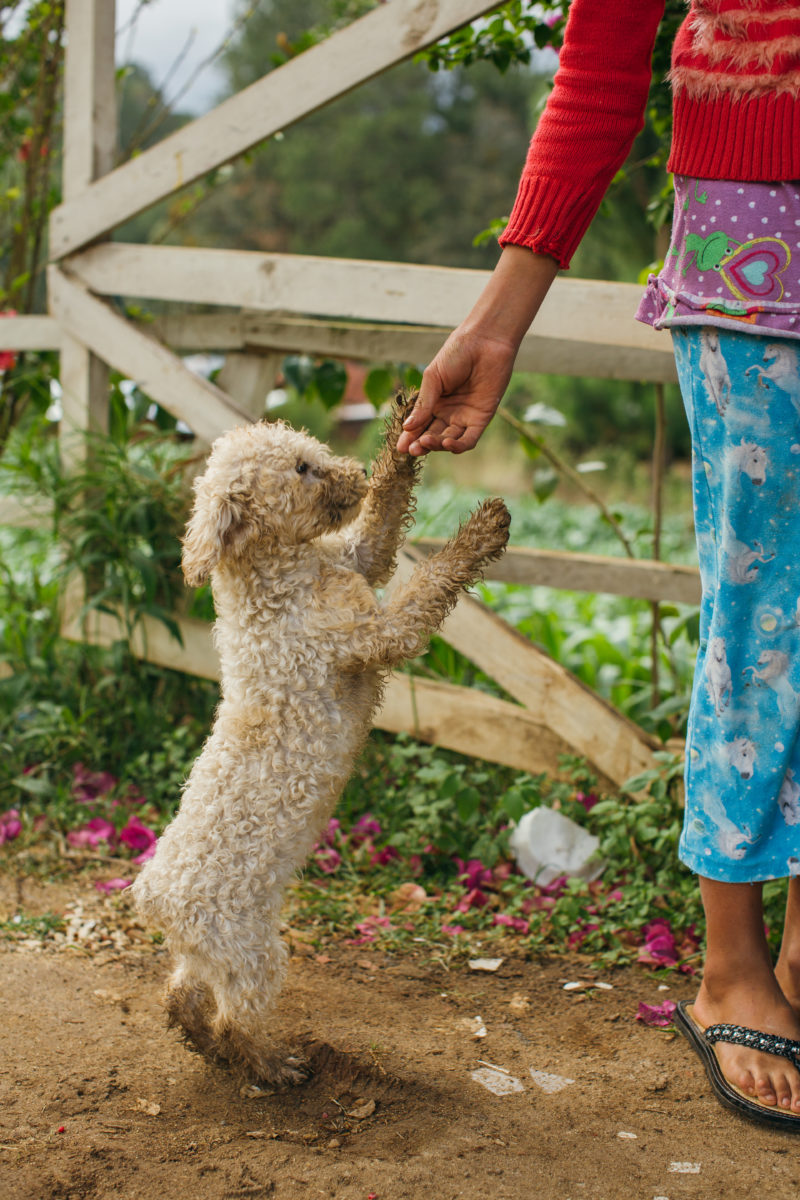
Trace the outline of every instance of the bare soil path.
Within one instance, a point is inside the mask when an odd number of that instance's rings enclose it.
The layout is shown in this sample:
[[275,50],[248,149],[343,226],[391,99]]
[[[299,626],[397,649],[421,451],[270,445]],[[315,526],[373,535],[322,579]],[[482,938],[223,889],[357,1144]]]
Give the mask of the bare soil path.
[[[320,954],[297,940],[275,1028],[283,1039],[303,1047],[316,1072],[307,1087],[279,1094],[250,1094],[237,1078],[189,1053],[163,1023],[159,998],[166,967],[164,952],[86,886],[37,886],[0,877],[0,918],[8,919],[23,898],[26,913],[68,912],[67,935],[44,942],[23,936],[0,947],[0,1196],[5,1200],[233,1200],[240,1198],[367,1200],[681,1200],[725,1200],[747,1194],[794,1200],[800,1192],[800,1139],[749,1125],[721,1109],[710,1094],[700,1066],[676,1033],[645,1027],[634,1019],[639,1003],[691,997],[695,985],[673,976],[665,993],[654,976],[635,968],[598,977],[579,959],[535,963],[507,958],[494,974],[433,962],[424,947],[418,957],[390,958],[369,948],[334,945]],[[496,1096],[472,1076],[488,1062],[521,1089]],[[565,981],[610,982],[612,989],[564,990]],[[487,1035],[472,1036],[479,1015]]]

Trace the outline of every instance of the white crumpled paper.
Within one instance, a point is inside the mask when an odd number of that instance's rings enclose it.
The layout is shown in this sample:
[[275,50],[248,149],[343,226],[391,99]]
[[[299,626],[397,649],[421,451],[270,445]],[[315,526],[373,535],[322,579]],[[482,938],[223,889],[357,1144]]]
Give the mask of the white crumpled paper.
[[547,886],[562,875],[592,881],[600,876],[606,864],[598,858],[599,840],[565,815],[542,805],[521,817],[511,836],[510,845],[520,869],[524,875],[541,886]]

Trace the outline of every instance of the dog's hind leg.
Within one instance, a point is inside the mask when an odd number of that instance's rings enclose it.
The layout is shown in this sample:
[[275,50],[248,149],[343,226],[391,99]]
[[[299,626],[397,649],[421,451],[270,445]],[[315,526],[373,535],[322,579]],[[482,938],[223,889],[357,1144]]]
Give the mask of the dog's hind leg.
[[169,1028],[180,1028],[185,1041],[206,1057],[213,1060],[218,1057],[218,1049],[212,1027],[216,1012],[216,1004],[212,990],[205,982],[192,976],[186,959],[179,955],[175,962],[173,973],[168,983],[164,1001]]
[[211,959],[208,944],[202,957],[185,954],[177,956],[175,970],[168,986],[166,1005],[170,1025],[180,1028],[188,1042],[210,1060],[218,1063],[224,1061],[243,1070],[247,1076],[272,1085],[296,1085],[306,1081],[310,1073],[302,1061],[277,1045],[272,1034],[274,1004],[284,977],[287,959],[286,949],[277,932],[270,934],[268,915],[259,946],[243,938],[237,948],[235,930],[221,955]]

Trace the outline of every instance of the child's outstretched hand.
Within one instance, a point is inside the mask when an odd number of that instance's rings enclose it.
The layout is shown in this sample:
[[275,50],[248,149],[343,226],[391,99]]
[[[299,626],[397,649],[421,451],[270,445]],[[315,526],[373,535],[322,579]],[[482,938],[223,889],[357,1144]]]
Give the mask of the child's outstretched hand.
[[397,444],[398,451],[420,456],[434,449],[460,453],[473,448],[494,414],[510,378],[517,346],[493,340],[459,327],[448,339],[424,373],[418,397],[412,411],[405,419]]
[[469,316],[449,337],[425,371],[416,404],[404,421],[396,450],[416,457],[437,449],[459,454],[474,447],[494,414],[507,387],[520,344],[559,268],[552,257],[517,246],[507,246]]

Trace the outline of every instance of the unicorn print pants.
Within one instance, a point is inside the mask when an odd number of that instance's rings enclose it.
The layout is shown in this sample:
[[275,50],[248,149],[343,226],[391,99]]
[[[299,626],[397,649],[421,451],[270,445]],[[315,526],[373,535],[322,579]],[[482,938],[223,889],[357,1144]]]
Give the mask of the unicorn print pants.
[[709,326],[672,328],[679,380],[692,435],[694,511],[702,587],[700,638],[687,735],[685,820],[680,846],[680,859],[699,875],[726,882],[750,882],[800,874],[800,473],[800,341]]

